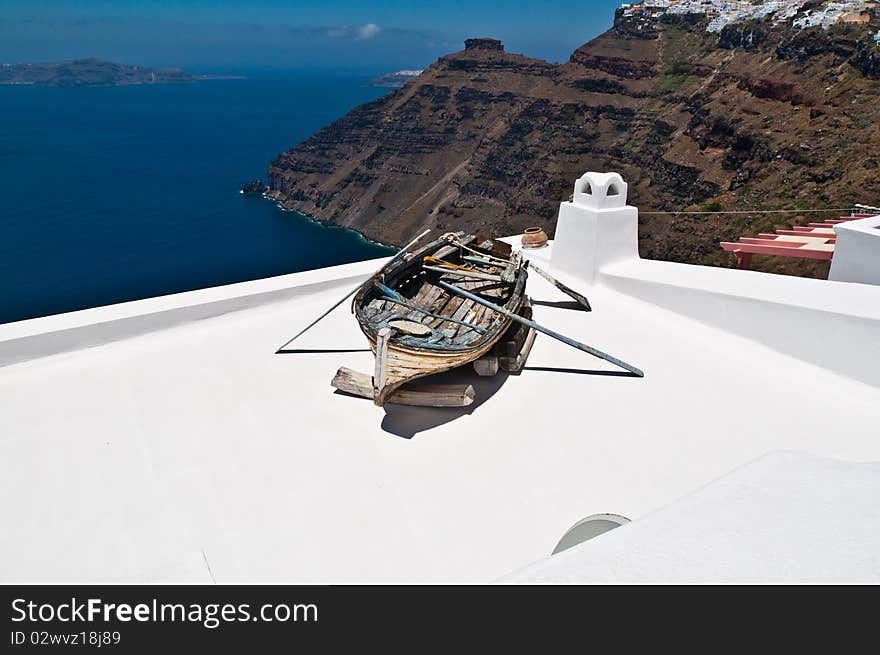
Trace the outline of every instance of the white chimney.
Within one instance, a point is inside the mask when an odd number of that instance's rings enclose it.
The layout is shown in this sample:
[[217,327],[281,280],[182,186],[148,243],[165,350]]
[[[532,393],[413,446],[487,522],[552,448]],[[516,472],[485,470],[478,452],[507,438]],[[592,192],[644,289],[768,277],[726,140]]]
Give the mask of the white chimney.
[[551,259],[551,267],[553,271],[589,284],[593,284],[597,272],[606,266],[620,261],[638,259],[638,209],[626,204],[627,194],[627,185],[618,173],[587,172],[576,181],[572,200],[561,203]]

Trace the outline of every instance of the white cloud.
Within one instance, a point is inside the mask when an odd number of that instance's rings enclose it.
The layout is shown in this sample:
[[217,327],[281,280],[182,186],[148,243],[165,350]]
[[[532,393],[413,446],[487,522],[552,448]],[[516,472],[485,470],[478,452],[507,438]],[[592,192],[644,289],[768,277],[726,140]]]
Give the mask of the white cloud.
[[378,25],[371,23],[366,24],[356,28],[356,39],[361,40],[370,39],[378,35],[381,29]]

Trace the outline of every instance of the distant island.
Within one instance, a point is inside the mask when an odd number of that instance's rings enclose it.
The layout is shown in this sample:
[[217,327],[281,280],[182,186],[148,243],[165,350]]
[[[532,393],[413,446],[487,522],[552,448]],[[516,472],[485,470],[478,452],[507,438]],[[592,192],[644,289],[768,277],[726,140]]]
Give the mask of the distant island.
[[369,82],[370,86],[377,87],[399,88],[403,86],[409,81],[417,77],[422,74],[423,70],[401,70],[395,72],[387,73],[378,77],[374,78]]
[[9,85],[29,85],[43,87],[104,87],[129,85],[193,83],[200,80],[213,79],[242,79],[237,76],[222,76],[194,75],[186,72],[179,68],[155,68],[121,64],[93,58],[88,58],[52,63],[0,63],[0,84]]

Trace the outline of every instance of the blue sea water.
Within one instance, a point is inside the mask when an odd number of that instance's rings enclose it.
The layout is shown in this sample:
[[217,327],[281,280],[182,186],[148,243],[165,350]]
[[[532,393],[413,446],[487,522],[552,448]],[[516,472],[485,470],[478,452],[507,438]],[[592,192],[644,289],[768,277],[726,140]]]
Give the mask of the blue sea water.
[[345,229],[323,227],[294,212],[283,212],[267,199],[239,195],[241,185],[254,178],[265,179],[267,166],[273,157],[357,105],[379,97],[385,91],[365,86],[365,78],[336,75],[278,73],[253,75],[243,80],[208,80],[189,85],[139,86],[107,88],[42,88],[0,86],[0,323],[248,280],[382,256],[392,251]]

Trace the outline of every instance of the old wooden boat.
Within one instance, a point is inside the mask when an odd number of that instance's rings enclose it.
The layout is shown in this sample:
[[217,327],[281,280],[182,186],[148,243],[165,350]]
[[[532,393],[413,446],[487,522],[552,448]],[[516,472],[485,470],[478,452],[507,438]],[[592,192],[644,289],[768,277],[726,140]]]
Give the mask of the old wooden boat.
[[511,319],[499,312],[442,288],[438,280],[462,289],[516,314],[524,302],[527,271],[519,256],[504,242],[459,232],[447,234],[381,269],[362,287],[353,300],[353,311],[376,356],[376,364],[372,381],[374,403],[382,406],[395,391],[408,382],[470,363],[487,353],[510,326]]

